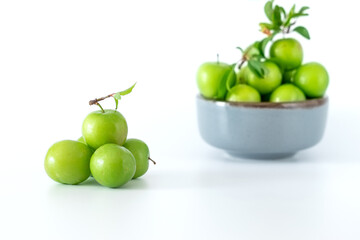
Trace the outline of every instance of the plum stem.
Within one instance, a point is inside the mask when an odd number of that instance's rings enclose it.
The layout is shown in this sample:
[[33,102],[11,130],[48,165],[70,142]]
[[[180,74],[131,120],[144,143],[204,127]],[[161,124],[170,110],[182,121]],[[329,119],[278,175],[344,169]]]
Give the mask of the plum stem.
[[248,59],[246,57],[242,57],[235,65],[235,69],[238,70],[240,70],[243,65]]
[[156,164],[156,162],[149,157],[148,160],[151,161],[155,166]]
[[287,26],[283,26],[282,33],[283,33],[283,37],[286,35],[284,34],[289,34],[292,26],[296,24],[296,21],[295,21],[291,23]]
[[103,114],[104,113],[105,113],[104,109],[102,107],[98,102],[97,104],[101,109]]

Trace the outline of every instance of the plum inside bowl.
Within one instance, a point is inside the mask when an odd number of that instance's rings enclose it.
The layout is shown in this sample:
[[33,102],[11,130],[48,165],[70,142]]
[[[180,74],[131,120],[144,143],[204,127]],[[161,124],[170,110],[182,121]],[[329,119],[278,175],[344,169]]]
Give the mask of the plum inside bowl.
[[199,95],[196,97],[198,124],[200,134],[204,141],[217,148],[225,150],[230,155],[243,158],[260,159],[277,159],[289,157],[299,151],[313,146],[320,142],[324,134],[326,124],[329,101],[327,97],[303,101],[295,102],[274,103],[270,102],[250,103],[230,102],[210,100]]

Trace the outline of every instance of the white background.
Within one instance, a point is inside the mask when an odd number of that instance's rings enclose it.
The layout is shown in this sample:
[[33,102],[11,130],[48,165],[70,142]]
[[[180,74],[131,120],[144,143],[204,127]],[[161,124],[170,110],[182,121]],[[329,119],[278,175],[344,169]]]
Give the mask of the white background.
[[[262,9],[266,1],[234,0],[212,1],[154,1],[34,0],[1,0],[0,5],[0,95],[1,102],[0,147],[0,239],[293,239],[359,239],[360,205],[360,119],[358,95],[359,87],[358,9],[355,1],[294,1],[298,7],[308,4],[310,16],[299,20],[299,24],[306,26],[312,38],[309,42],[300,38],[305,54],[305,61],[318,61],[328,69],[331,78],[329,87],[330,109],[326,133],[321,143],[288,159],[276,161],[259,161],[231,158],[221,151],[208,146],[201,140],[197,128],[195,102],[197,91],[195,76],[198,66],[205,61],[215,61],[218,52],[221,61],[232,63],[241,58],[236,46],[244,47],[264,36],[258,31],[258,22],[267,20]],[[148,143],[152,156],[159,164],[150,167],[147,175],[119,189],[107,189],[90,180],[79,186],[60,185],[48,178],[43,168],[44,157],[47,150],[54,142],[65,139],[77,139],[81,134],[81,124],[86,115],[97,108],[88,106],[88,100],[127,88],[137,81],[134,92],[120,102],[120,110],[129,122],[129,137],[141,138]],[[279,0],[275,2],[290,9],[292,1]],[[113,108],[113,101],[109,100],[102,105]]]

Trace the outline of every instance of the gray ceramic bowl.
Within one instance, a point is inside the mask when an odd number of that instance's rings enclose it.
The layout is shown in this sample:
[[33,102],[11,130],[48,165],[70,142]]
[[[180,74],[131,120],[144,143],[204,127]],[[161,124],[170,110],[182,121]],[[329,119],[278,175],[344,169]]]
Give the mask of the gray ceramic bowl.
[[298,102],[280,103],[260,102],[262,103],[239,103],[209,100],[197,95],[197,107],[198,123],[201,136],[207,143],[213,146],[224,150],[231,155],[244,158],[263,159],[275,159],[288,157],[294,155],[297,151],[311,147],[318,143],[322,139],[324,132],[326,123],[328,107],[328,97]]

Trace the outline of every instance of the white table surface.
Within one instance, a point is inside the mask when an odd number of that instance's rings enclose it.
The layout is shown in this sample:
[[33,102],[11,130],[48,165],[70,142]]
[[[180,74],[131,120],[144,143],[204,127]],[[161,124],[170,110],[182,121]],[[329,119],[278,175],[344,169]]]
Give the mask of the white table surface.
[[[199,137],[194,119],[183,119],[187,128],[179,131],[178,137],[163,145],[159,140],[167,134],[163,131],[153,143],[152,156],[159,163],[155,166],[151,166],[147,174],[140,179],[132,181],[122,188],[111,189],[100,186],[92,178],[77,186],[57,184],[47,177],[42,165],[46,148],[20,151],[16,153],[30,162],[21,161],[22,167],[14,161],[1,170],[1,224],[0,239],[90,239],[280,239],[360,239],[360,198],[359,129],[339,128],[343,121],[344,115],[330,115],[326,133],[322,142],[313,148],[300,152],[292,158],[280,160],[258,160],[236,159],[228,156],[221,151],[205,144]],[[40,157],[36,162],[30,160],[33,156]],[[359,120],[358,115],[354,115],[353,123]],[[185,135],[190,132],[194,133],[190,139]],[[159,123],[154,129],[165,127]]]

